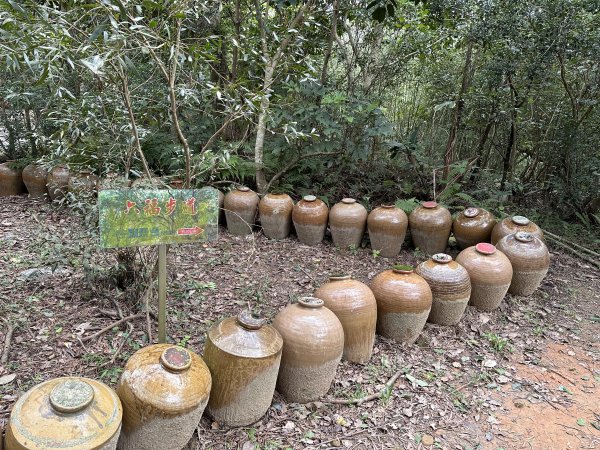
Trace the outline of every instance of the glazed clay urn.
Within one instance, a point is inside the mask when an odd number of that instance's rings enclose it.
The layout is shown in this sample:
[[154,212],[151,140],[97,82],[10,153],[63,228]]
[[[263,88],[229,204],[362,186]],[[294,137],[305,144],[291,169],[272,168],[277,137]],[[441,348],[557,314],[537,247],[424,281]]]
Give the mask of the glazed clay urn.
[[458,245],[462,250],[482,242],[490,242],[491,234],[493,229],[497,222],[494,216],[486,210],[481,208],[471,207],[459,213],[453,223],[452,230]]
[[406,232],[408,225],[408,219],[406,213],[392,204],[390,205],[383,205],[371,211],[368,216],[367,221],[368,230],[372,249],[378,251],[380,256],[390,258],[398,255],[405,238]]
[[439,325],[454,325],[458,323],[463,315],[470,298],[471,292],[471,285],[469,275],[466,269],[455,261],[453,261],[450,255],[440,253],[434,255],[428,260],[422,263],[416,268],[415,272],[426,280],[431,289],[433,298],[432,308],[429,316],[428,321]]
[[7,196],[19,195],[25,192],[25,186],[23,182],[22,174],[21,170],[12,169],[9,165],[9,163],[0,164],[0,197]]
[[47,381],[34,387],[19,398],[12,410],[6,431],[5,450],[116,450],[121,427],[122,415],[121,403],[116,393],[106,385],[91,379],[79,377],[64,377]]
[[48,194],[46,183],[48,172],[47,170],[36,164],[30,164],[24,168],[22,173],[23,181],[29,193],[29,197],[34,198],[43,198]]
[[61,200],[66,197],[68,191],[68,187],[70,175],[69,169],[63,165],[57,165],[49,173],[47,179],[47,185],[49,196],[52,201]]
[[377,304],[372,291],[368,286],[359,281],[352,279],[350,275],[343,274],[330,276],[329,281],[315,291],[314,296],[323,300],[326,307],[336,315],[342,324],[345,338],[343,359],[352,362],[363,364],[368,362],[372,353],[375,337],[377,318]]
[[238,186],[237,188],[229,192],[225,195],[224,204],[227,226],[228,231],[232,234],[240,236],[252,234],[252,228],[255,222],[256,213],[259,201],[258,195],[246,186]]
[[263,320],[255,317],[248,310],[235,317],[226,318],[208,330],[204,351],[204,357],[212,376],[213,382],[207,412],[220,424],[227,427],[246,426],[258,421],[267,411],[271,404],[275,389],[281,359],[283,340],[278,331]]
[[329,216],[329,223],[333,242],[335,246],[342,249],[355,248],[359,248],[363,238],[368,214],[365,208],[353,198],[344,198],[342,201],[334,205],[331,210]]
[[436,201],[423,202],[423,204],[412,211],[409,217],[409,221],[410,229],[414,245],[429,255],[445,252],[452,226],[452,220],[450,212],[444,207],[440,206]]
[[427,282],[420,276],[416,274],[411,266],[396,265],[392,270],[383,271],[373,279],[370,286],[375,296],[377,303],[377,334],[401,342],[414,343],[417,339],[427,321],[432,305],[432,292]]
[[510,286],[513,274],[512,264],[507,257],[493,245],[488,243],[478,243],[477,245],[469,247],[461,252],[456,258],[456,262],[463,266],[469,274],[471,285],[471,289],[470,304],[478,309],[482,311],[491,311],[499,307]]
[[180,450],[188,443],[197,427],[209,398],[211,387],[211,376],[208,368],[200,356],[184,348],[168,344],[158,344],[145,347],[134,353],[125,366],[118,385],[117,392],[123,404],[123,429],[117,448],[124,450],[143,450],[153,448],[168,450]]
[[273,325],[279,332],[283,339],[283,347],[281,364],[277,384],[277,389],[289,402],[305,403],[318,400],[327,393],[335,376],[337,367],[341,359],[344,347],[344,333],[342,325],[336,315],[324,306],[323,300],[313,297],[304,297],[280,311],[273,321]]
[[513,216],[506,218],[500,222],[497,223],[493,229],[491,237],[491,243],[495,245],[504,237],[521,231],[530,233],[542,240],[544,239],[542,230],[533,222],[523,216]]
[[313,195],[306,195],[293,207],[292,218],[298,239],[301,243],[310,246],[319,244],[323,239],[328,222],[329,210],[327,206],[324,202]]
[[259,207],[259,214],[261,223],[265,236],[271,239],[283,239],[289,236],[292,223],[292,213],[294,205],[290,196],[286,194],[267,194],[260,200]]
[[68,185],[68,192],[75,195],[84,196],[90,196],[96,193],[98,189],[100,183],[100,179],[90,171],[86,170],[82,170],[80,173],[74,174],[69,178]]
[[508,292],[514,295],[527,296],[532,294],[540,285],[547,273],[550,263],[550,258],[548,249],[544,242],[532,233],[526,232],[518,232],[503,238],[497,243],[497,248],[505,254],[512,264],[513,272],[512,280]]

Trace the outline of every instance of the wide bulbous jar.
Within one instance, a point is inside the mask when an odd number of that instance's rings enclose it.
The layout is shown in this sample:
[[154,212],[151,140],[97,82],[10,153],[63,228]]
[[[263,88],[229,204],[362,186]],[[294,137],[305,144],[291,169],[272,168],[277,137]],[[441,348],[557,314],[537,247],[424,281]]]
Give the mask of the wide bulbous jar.
[[259,214],[262,228],[265,236],[271,239],[284,239],[289,236],[292,223],[292,213],[294,204],[290,196],[286,194],[270,194],[265,195],[260,201],[259,206]]
[[292,218],[298,239],[302,244],[309,245],[318,245],[323,239],[328,222],[329,210],[327,206],[324,202],[313,195],[306,195],[293,207]]
[[491,243],[495,245],[504,237],[519,232],[527,232],[544,241],[543,233],[539,226],[524,216],[511,216],[513,217],[508,217],[497,223],[493,229],[491,236]]
[[283,339],[283,347],[281,363],[276,389],[290,402],[305,403],[318,400],[327,393],[335,376],[337,367],[341,359],[344,347],[344,331],[341,323],[335,314],[324,306],[323,300],[313,297],[302,297],[296,303],[288,306],[278,313],[273,322],[273,326],[278,330]]
[[541,284],[548,271],[550,264],[550,257],[548,249],[544,242],[533,234],[526,232],[518,232],[503,238],[497,243],[497,248],[505,254],[512,264],[513,272],[512,280],[508,292],[514,295],[527,296],[531,295]]
[[229,192],[225,195],[224,204],[227,226],[228,231],[232,234],[240,236],[252,234],[252,229],[255,223],[256,214],[259,201],[258,195],[248,187],[244,186],[238,186],[237,188]]
[[222,320],[208,330],[204,351],[204,358],[211,372],[213,382],[207,412],[222,425],[229,427],[249,425],[259,420],[267,411],[271,404],[275,389],[281,359],[283,340],[276,328],[265,324],[264,320],[255,317],[247,310],[239,315]]
[[372,354],[374,344],[377,319],[377,304],[374,296],[370,288],[362,282],[352,279],[350,275],[341,274],[329,276],[329,281],[316,290],[314,296],[323,300],[326,307],[336,315],[342,324],[344,332],[344,342],[343,360],[364,364],[368,362]]
[[463,266],[469,274],[471,285],[471,289],[470,304],[478,309],[482,311],[492,311],[499,307],[507,292],[511,283],[513,272],[512,266],[507,256],[490,243],[478,243],[477,245],[469,247],[461,252],[456,258],[456,262]]
[[365,207],[352,198],[344,198],[342,201],[334,205],[331,210],[329,216],[329,224],[333,242],[336,247],[343,249],[353,248],[356,249],[360,247],[364,234],[368,214]]
[[409,224],[414,246],[420,249],[429,255],[444,252],[445,253],[452,226],[452,218],[450,212],[445,207],[441,206],[435,201],[428,201],[413,210],[409,216]]
[[52,201],[61,200],[67,196],[70,173],[69,168],[63,165],[58,165],[53,168],[50,171],[47,178],[47,187],[49,196]]
[[168,450],[180,450],[188,443],[197,427],[209,398],[211,387],[211,376],[208,368],[200,356],[184,348],[168,344],[158,344],[145,347],[137,351],[128,361],[121,376],[117,390],[123,405],[123,429],[117,448],[124,450],[142,450],[154,448]]
[[379,256],[390,258],[398,255],[405,238],[408,225],[408,218],[405,212],[391,203],[390,205],[383,205],[371,211],[368,216],[367,221],[368,230],[372,249],[379,252]]
[[30,164],[24,168],[22,173],[23,181],[28,191],[31,198],[42,198],[46,196],[48,192],[46,182],[48,171],[42,167],[36,164]]
[[100,181],[99,177],[87,170],[84,170],[71,176],[68,181],[68,192],[78,196],[92,196],[97,192]]
[[452,231],[460,249],[465,249],[482,242],[489,242],[490,240],[492,231],[497,222],[494,216],[488,211],[482,208],[470,207],[459,213],[453,222]]
[[25,186],[23,182],[22,171],[9,167],[9,163],[0,164],[0,197],[7,196],[19,195],[25,192]]
[[450,255],[440,253],[434,255],[428,260],[420,264],[415,270],[416,273],[425,279],[431,288],[433,300],[431,311],[427,321],[440,325],[455,325],[460,321],[468,304],[471,292],[471,285],[469,275],[466,269],[455,261],[453,261]]
[[406,343],[414,343],[417,339],[427,321],[432,305],[432,293],[428,283],[409,266],[397,265],[391,270],[385,270],[372,279],[370,286],[377,301],[377,333],[385,337]]
[[122,421],[122,410],[121,403],[116,393],[103,383],[83,377],[64,377],[50,380],[35,386],[19,398],[12,410],[6,431],[5,450],[116,450]]

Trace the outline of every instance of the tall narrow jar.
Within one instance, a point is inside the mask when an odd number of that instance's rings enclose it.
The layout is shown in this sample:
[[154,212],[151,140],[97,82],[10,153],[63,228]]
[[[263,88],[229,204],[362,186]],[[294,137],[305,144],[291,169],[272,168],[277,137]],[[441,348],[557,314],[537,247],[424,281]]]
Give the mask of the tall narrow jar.
[[277,390],[290,402],[306,403],[317,400],[327,393],[335,376],[337,367],[341,359],[344,346],[344,333],[342,325],[336,315],[324,306],[323,300],[313,297],[304,297],[299,299],[297,303],[287,306],[274,318],[273,325],[279,332],[283,339],[283,347],[281,364],[277,384]]
[[462,250],[482,242],[489,242],[490,240],[492,231],[497,222],[494,216],[486,210],[481,208],[471,207],[459,213],[453,223],[453,233],[458,245]]
[[445,252],[448,244],[448,241],[452,226],[452,218],[450,213],[446,208],[441,206],[435,201],[422,202],[422,205],[413,210],[409,216],[409,221],[410,229],[414,245],[429,255],[439,253]]
[[212,376],[213,384],[207,410],[210,415],[221,424],[228,427],[243,426],[249,425],[259,420],[267,411],[271,404],[275,389],[281,358],[283,339],[275,328],[265,324],[264,320],[253,317],[247,310],[235,317],[226,318],[209,329],[204,350],[204,357]]
[[397,256],[404,241],[408,224],[408,219],[406,213],[392,204],[386,204],[372,210],[367,219],[368,230],[372,249],[378,252],[380,256],[390,258]]
[[184,348],[168,344],[158,344],[145,347],[137,351],[128,361],[121,376],[117,390],[123,405],[123,428],[118,447],[122,450],[143,450],[154,448],[168,450],[180,450],[188,443],[198,425],[208,400],[211,387],[211,376],[208,368],[200,356]]
[[543,241],[543,233],[539,226],[524,216],[511,216],[513,217],[508,217],[496,224],[492,232],[491,239],[491,243],[495,245],[504,237],[519,232],[527,232]]
[[364,234],[368,215],[366,209],[353,198],[345,198],[341,201],[333,206],[329,215],[329,224],[333,242],[335,246],[344,249],[354,248],[356,249],[360,247]]
[[328,222],[329,210],[327,206],[324,202],[313,195],[305,195],[293,208],[292,219],[299,240],[302,244],[309,245],[318,245],[323,239]]
[[292,223],[292,213],[294,204],[290,196],[286,194],[267,194],[260,200],[259,207],[259,214],[262,228],[266,237],[279,240],[287,238],[289,236]]
[[234,235],[247,235],[251,234],[255,221],[259,198],[256,193],[245,186],[238,186],[237,188],[229,192],[225,195],[224,204],[228,232]]
[[329,281],[315,291],[314,296],[323,300],[326,307],[336,315],[342,324],[345,338],[343,359],[353,362],[364,364],[368,362],[373,350],[377,319],[377,304],[371,289],[366,285],[359,281],[352,279],[350,275],[330,275]]

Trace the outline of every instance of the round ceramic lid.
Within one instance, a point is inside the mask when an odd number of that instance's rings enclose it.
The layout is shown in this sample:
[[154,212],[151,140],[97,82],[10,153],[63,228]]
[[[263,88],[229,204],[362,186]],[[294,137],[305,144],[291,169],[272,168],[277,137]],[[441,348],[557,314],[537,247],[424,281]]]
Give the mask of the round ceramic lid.
[[526,232],[518,232],[514,234],[516,240],[517,240],[524,243],[532,242],[534,240],[534,236],[532,233]]
[[442,253],[436,253],[438,254],[434,254],[431,258],[434,262],[441,264],[446,264],[451,262],[452,261],[452,257],[450,255]]
[[512,219],[513,223],[514,223],[521,226],[525,226],[529,224],[530,222],[531,221],[527,218],[523,216],[513,216]]
[[305,195],[303,198],[304,201],[308,202],[312,202],[316,200],[317,198],[316,196],[312,195]]
[[422,205],[424,208],[431,209],[436,208],[438,205],[439,204],[435,201],[425,201],[427,202],[423,202]]
[[497,248],[493,245],[489,243],[477,243],[475,247],[476,251],[481,254],[486,255],[491,255],[495,253]]
[[104,384],[94,380],[80,377],[65,377],[47,381],[36,386],[22,396],[15,405],[10,416],[9,428],[12,435],[17,443],[30,450],[55,449],[84,450],[93,450],[102,448],[118,432],[122,419],[122,409],[120,400],[114,391]]
[[351,279],[351,275],[343,273],[335,273],[329,275],[329,280],[332,281],[336,281],[347,280]]
[[465,217],[470,218],[476,217],[480,212],[479,208],[474,207],[470,207],[466,209],[465,209],[463,213]]
[[324,301],[323,300],[316,297],[302,297],[298,299],[298,304],[304,307],[311,308],[319,308],[323,306],[324,305]]
[[244,192],[251,191],[249,190],[251,189],[246,186],[237,186],[237,190]]
[[396,207],[395,204],[382,204],[381,207],[384,208],[388,209],[392,209]]
[[392,269],[394,273],[405,274],[409,274],[414,272],[414,268],[412,266],[406,265],[394,265]]
[[352,204],[356,203],[356,199],[352,198],[343,198],[341,201],[342,203],[347,204]]

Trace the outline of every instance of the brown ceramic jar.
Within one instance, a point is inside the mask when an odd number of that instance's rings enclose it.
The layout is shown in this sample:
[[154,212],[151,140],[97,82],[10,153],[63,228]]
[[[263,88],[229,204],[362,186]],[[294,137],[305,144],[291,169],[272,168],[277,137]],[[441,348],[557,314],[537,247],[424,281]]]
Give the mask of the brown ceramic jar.
[[306,403],[317,400],[327,393],[335,376],[337,367],[341,359],[344,347],[344,331],[341,323],[335,314],[324,306],[323,300],[313,297],[304,297],[280,311],[273,321],[273,325],[279,332],[283,339],[283,347],[281,363],[277,384],[277,390],[290,402]]
[[336,315],[342,324],[345,338],[343,359],[353,362],[364,364],[368,362],[371,356],[374,344],[377,318],[377,305],[374,295],[368,286],[359,281],[352,279],[350,275],[334,275],[329,277],[329,281],[315,291],[314,296],[323,300],[326,307]]
[[197,427],[209,398],[211,387],[211,377],[208,367],[198,355],[184,348],[168,344],[158,344],[145,347],[137,351],[128,361],[121,376],[117,390],[123,405],[123,429],[117,448],[124,450],[143,450],[153,448],[168,450],[180,450],[188,443]]
[[31,198],[42,198],[46,196],[48,192],[46,186],[46,182],[48,171],[42,167],[36,164],[30,164],[24,168],[22,173],[23,181],[28,191]]
[[47,179],[47,187],[49,196],[52,201],[57,200],[61,200],[66,197],[68,190],[68,186],[70,175],[69,168],[63,165],[56,165],[49,173]]
[[292,213],[294,204],[290,196],[286,194],[267,194],[260,200],[259,207],[259,214],[262,228],[265,236],[271,239],[284,239],[289,236],[292,223]]
[[513,217],[508,217],[497,223],[493,229],[491,236],[491,243],[495,245],[504,237],[519,232],[527,232],[532,234],[539,239],[544,240],[543,233],[541,229],[533,222],[532,222],[527,218],[523,216],[511,216]]
[[81,196],[88,196],[93,195],[97,192],[100,180],[99,178],[90,171],[86,170],[82,170],[79,174],[74,174],[69,178],[68,185],[68,192],[73,194]]
[[238,186],[237,188],[229,192],[225,195],[224,204],[227,226],[228,231],[232,234],[240,236],[252,234],[252,229],[255,223],[256,213],[259,201],[258,195],[246,186]]
[[245,311],[236,317],[226,318],[209,329],[204,350],[204,358],[212,374],[213,383],[207,411],[220,424],[229,427],[249,425],[259,420],[267,411],[271,404],[275,389],[281,359],[283,340],[276,328],[265,324],[264,320],[253,317],[249,311]]
[[371,211],[368,216],[367,221],[369,235],[372,249],[378,251],[380,256],[390,258],[397,256],[404,241],[408,224],[408,219],[406,213],[392,204],[388,205],[383,205]]
[[440,206],[434,201],[422,202],[422,205],[413,210],[409,216],[409,224],[414,246],[420,249],[428,255],[445,252],[452,226],[452,220],[450,212],[444,207]]
[[225,196],[222,191],[218,190],[218,194],[219,214],[219,220],[218,218],[219,225],[225,226],[226,224],[225,212],[224,207],[224,200]]
[[497,222],[494,216],[486,210],[481,208],[471,207],[459,213],[453,223],[452,231],[460,249],[465,249],[481,242],[489,242],[490,240],[492,231]]
[[456,258],[456,262],[463,266],[469,274],[471,282],[471,289],[470,304],[480,310],[485,311],[491,311],[499,307],[510,286],[513,274],[512,264],[507,257],[493,245],[488,243],[478,243],[477,245],[469,247],[461,252]]
[[102,383],[91,379],[79,377],[66,377],[49,380],[36,386],[21,396],[13,408],[6,432],[5,450],[116,450],[121,427],[122,415],[121,402],[114,391]]
[[351,247],[356,249],[360,247],[364,233],[368,214],[365,208],[353,198],[344,198],[342,201],[334,205],[331,210],[329,216],[329,224],[333,242],[336,247],[346,250]]
[[22,171],[10,168],[8,163],[0,164],[0,197],[18,195],[25,192],[25,187],[22,176]]
[[542,240],[530,233],[526,232],[518,232],[503,238],[497,243],[497,248],[505,254],[512,264],[513,272],[512,280],[508,292],[514,295],[527,296],[531,295],[540,285],[547,273],[550,265],[550,257],[548,249]]
[[325,203],[313,195],[306,195],[293,207],[292,218],[298,239],[302,244],[309,245],[318,245],[323,239],[328,222],[329,210]]
[[393,269],[382,272],[373,279],[370,285],[377,302],[377,332],[381,335],[399,342],[412,343],[416,341],[426,322],[432,306],[432,292],[427,282],[420,276],[416,274],[410,266],[396,265]]
[[416,268],[415,272],[426,280],[431,289],[433,298],[432,308],[428,320],[433,323],[441,325],[454,325],[458,323],[463,315],[469,301],[471,290],[471,285],[469,275],[466,269],[455,261],[447,254],[440,253],[432,256],[431,259],[422,263]]

